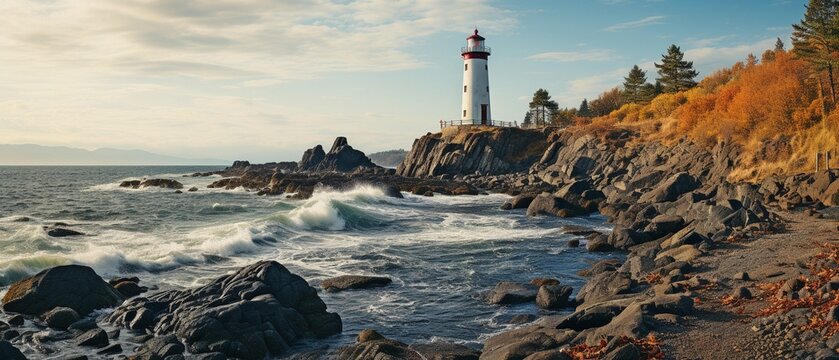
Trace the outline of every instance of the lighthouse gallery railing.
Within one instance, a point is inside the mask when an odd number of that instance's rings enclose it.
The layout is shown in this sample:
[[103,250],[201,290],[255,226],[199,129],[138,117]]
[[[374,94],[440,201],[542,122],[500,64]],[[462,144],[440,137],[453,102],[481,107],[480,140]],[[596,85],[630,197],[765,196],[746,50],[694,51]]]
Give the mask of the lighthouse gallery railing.
[[517,122],[513,121],[491,121],[486,124],[476,124],[471,120],[450,120],[448,121],[440,120],[441,129],[452,126],[458,126],[471,125],[482,126],[509,127],[518,127]]

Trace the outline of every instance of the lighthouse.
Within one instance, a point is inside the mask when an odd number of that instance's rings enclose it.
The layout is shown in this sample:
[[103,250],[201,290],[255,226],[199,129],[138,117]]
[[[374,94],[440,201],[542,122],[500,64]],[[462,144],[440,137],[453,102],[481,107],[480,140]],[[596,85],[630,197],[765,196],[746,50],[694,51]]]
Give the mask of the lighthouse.
[[490,99],[488,73],[488,58],[490,54],[490,48],[485,46],[485,38],[479,35],[476,28],[473,34],[467,38],[466,46],[461,49],[462,58],[464,62],[463,67],[462,112],[461,116],[462,124],[485,125],[492,125],[490,107]]

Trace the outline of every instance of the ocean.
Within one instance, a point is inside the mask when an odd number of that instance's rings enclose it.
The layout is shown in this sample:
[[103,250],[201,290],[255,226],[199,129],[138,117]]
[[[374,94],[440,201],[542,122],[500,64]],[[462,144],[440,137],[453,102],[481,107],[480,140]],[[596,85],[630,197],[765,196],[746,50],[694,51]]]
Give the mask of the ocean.
[[[578,290],[585,282],[576,272],[599,260],[620,255],[587,253],[584,247],[569,248],[566,243],[576,236],[562,233],[562,225],[578,225],[602,231],[611,230],[601,215],[576,218],[527,217],[522,210],[505,211],[498,209],[508,195],[422,197],[404,193],[405,199],[387,198],[379,188],[363,186],[344,192],[322,189],[306,200],[259,196],[243,189],[229,190],[205,188],[220,177],[187,177],[183,174],[220,170],[216,167],[187,166],[59,167],[6,167],[0,169],[0,295],[14,282],[52,266],[73,263],[91,266],[105,279],[120,276],[139,276],[142,285],[161,289],[193,287],[259,260],[276,260],[317,287],[320,280],[337,275],[356,274],[389,276],[395,283],[383,288],[320,294],[330,311],[340,313],[344,323],[343,335],[298,345],[298,349],[351,343],[360,330],[371,327],[389,338],[411,343],[446,340],[478,347],[485,338],[510,328],[509,319],[516,314],[551,315],[532,304],[513,306],[486,305],[482,295],[501,281],[527,282],[534,277],[554,277]],[[185,184],[184,193],[155,188],[127,189],[118,186],[122,180],[145,178],[173,178]],[[61,222],[87,236],[56,238],[47,236],[44,227]],[[185,192],[191,185],[199,188],[198,192]]]

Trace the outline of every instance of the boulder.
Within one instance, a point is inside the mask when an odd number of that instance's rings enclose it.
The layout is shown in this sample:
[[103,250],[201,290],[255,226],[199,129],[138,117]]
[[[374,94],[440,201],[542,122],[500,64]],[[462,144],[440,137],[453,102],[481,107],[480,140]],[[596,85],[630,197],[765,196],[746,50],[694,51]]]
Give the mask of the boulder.
[[537,294],[536,301],[537,306],[544,309],[557,309],[571,306],[572,304],[569,299],[573,289],[569,286],[563,286],[556,284],[558,285],[545,285],[540,287]]
[[652,203],[669,202],[677,200],[680,195],[691,191],[697,188],[699,184],[695,178],[686,172],[682,172],[674,175],[658,185],[652,190],[644,194],[639,198],[639,202],[646,203]]
[[631,343],[627,343],[606,354],[603,360],[638,360],[642,359],[641,352],[638,347]]
[[130,281],[125,281],[117,282],[114,286],[115,289],[126,298],[130,298],[141,294],[147,291],[148,289],[144,287],[139,286],[138,282]]
[[109,345],[109,339],[107,334],[104,329],[99,328],[95,328],[87,331],[78,335],[75,339],[76,344],[80,346],[99,348],[103,348]]
[[42,317],[45,323],[51,328],[61,330],[66,330],[74,323],[80,320],[79,314],[71,308],[67,307],[56,307],[44,314]]
[[145,188],[148,187],[157,187],[169,189],[183,189],[183,184],[175,180],[171,179],[147,179],[139,182],[139,187]]
[[506,201],[501,208],[505,210],[518,209],[525,209],[529,207],[535,197],[535,194],[519,194]]
[[487,299],[490,304],[516,304],[533,301],[536,299],[538,288],[530,284],[522,284],[510,282],[501,282],[489,293]]
[[667,256],[672,257],[676,261],[682,261],[689,262],[703,254],[703,253],[693,245],[681,245],[683,246],[674,247],[667,250],[661,252],[656,255],[656,260],[661,259]]
[[608,271],[593,276],[589,280],[579,291],[577,295],[577,300],[581,302],[597,302],[615,295],[629,293],[637,283],[628,273],[613,271]]
[[615,248],[610,244],[608,240],[608,236],[601,234],[594,234],[587,237],[586,249],[590,252],[604,252],[613,251]]
[[[342,327],[341,320],[337,314],[327,312],[325,303],[318,297],[316,290],[300,277],[290,272],[276,261],[261,261],[241,269],[233,274],[221,277],[207,285],[189,290],[173,290],[154,293],[145,298],[135,297],[118,308],[106,319],[113,324],[132,329],[152,331],[156,334],[166,334],[176,341],[181,339],[190,352],[202,354],[219,352],[230,358],[253,359],[262,359],[268,356],[278,356],[301,338],[310,337],[326,337],[340,332]],[[149,346],[143,353],[158,354],[160,346]],[[173,346],[177,343],[166,340],[157,340]]]
[[650,240],[646,234],[637,232],[631,229],[621,226],[617,226],[608,237],[608,243],[618,249],[627,249],[633,246],[638,245]]
[[513,360],[529,358],[529,356],[542,356],[538,353],[558,350],[563,346],[570,343],[576,335],[576,331],[568,329],[561,329],[556,327],[557,320],[550,319],[544,323],[525,327],[501,333],[485,340],[480,360]]
[[323,149],[322,145],[316,145],[314,148],[308,149],[303,154],[302,158],[298,164],[298,168],[302,171],[311,170],[316,168],[319,163],[323,160],[326,154]]
[[463,345],[439,342],[409,345],[404,343],[388,339],[373,330],[365,329],[358,335],[356,344],[341,348],[333,358],[339,360],[405,359],[406,360],[478,360],[481,353]]
[[698,233],[691,227],[686,227],[671,236],[659,244],[660,248],[665,249],[677,247],[684,245],[694,245],[699,244],[707,240],[706,237]]
[[662,214],[655,217],[651,220],[649,225],[644,228],[644,232],[648,234],[651,238],[656,239],[660,238],[678,231],[684,227],[685,223],[684,219],[682,217],[673,215],[666,215]]
[[673,258],[676,262],[680,261],[689,262],[702,254],[702,252],[693,245],[683,245],[681,246],[675,247],[661,252],[656,256],[656,260],[669,256]]
[[171,334],[167,335],[155,337],[147,341],[137,349],[136,353],[130,358],[133,360],[171,360],[173,356],[183,355],[185,349],[184,344],[180,342],[175,335]]
[[547,215],[551,215],[559,217],[571,217],[586,214],[587,211],[563,199],[550,194],[541,194],[536,196],[528,207],[526,212],[528,216]]
[[337,137],[328,153],[323,153],[323,148],[319,145],[312,149],[306,150],[301,160],[298,164],[298,169],[302,171],[327,172],[340,172],[347,173],[355,171],[361,168],[368,168],[372,169],[380,167],[372,162],[364,153],[351,147],[345,137]]
[[8,312],[13,312],[37,316],[56,307],[67,307],[73,309],[81,316],[85,316],[96,309],[114,306],[122,302],[123,298],[115,289],[96,274],[93,269],[86,266],[76,265],[66,265],[47,269],[31,277],[12,284],[3,298],[3,309]]
[[323,280],[321,287],[329,292],[336,292],[351,289],[364,289],[387,286],[393,281],[387,277],[356,275],[344,275]]
[[84,233],[77,231],[69,229],[58,227],[46,227],[47,235],[51,237],[62,237],[81,236],[85,235]]
[[4,340],[0,340],[0,359],[7,360],[26,360],[26,357],[15,347],[8,341]]

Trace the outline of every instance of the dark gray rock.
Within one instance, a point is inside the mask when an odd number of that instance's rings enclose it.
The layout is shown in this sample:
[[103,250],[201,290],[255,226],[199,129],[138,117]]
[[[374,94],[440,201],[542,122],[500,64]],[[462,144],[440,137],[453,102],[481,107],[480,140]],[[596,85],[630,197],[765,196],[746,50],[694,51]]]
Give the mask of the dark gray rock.
[[332,292],[336,292],[351,289],[364,289],[387,286],[393,281],[390,278],[377,276],[351,275],[345,275],[323,280],[321,287],[327,291]]
[[3,332],[3,337],[2,335],[3,340],[12,340],[20,336],[20,333],[16,330],[12,329],[10,330],[5,330],[7,331]]
[[51,237],[64,237],[81,236],[85,235],[84,233],[77,231],[69,229],[57,227],[53,227],[51,228],[46,228],[47,235]]
[[590,278],[588,282],[580,289],[576,297],[578,301],[591,302],[597,302],[615,295],[629,293],[637,283],[628,273],[612,271],[598,274]]
[[0,359],[7,360],[26,360],[26,357],[15,347],[11,343],[7,341],[3,340],[4,341],[0,341]]
[[639,349],[634,344],[628,343],[608,353],[602,360],[641,360],[641,353]]
[[627,249],[633,246],[641,244],[650,240],[650,239],[646,234],[637,232],[622,226],[617,226],[608,237],[608,243],[618,249]]
[[79,314],[71,308],[65,307],[56,307],[44,314],[42,317],[46,324],[51,328],[61,330],[67,330],[70,325],[80,320]]
[[528,216],[547,215],[551,215],[559,217],[570,217],[583,215],[589,212],[586,210],[561,198],[555,196],[551,194],[541,194],[536,196],[528,207],[526,212]]
[[669,202],[677,200],[679,196],[695,189],[700,185],[695,178],[686,172],[681,172],[670,177],[650,191],[641,196],[639,200],[641,202],[657,203],[664,202]]
[[544,309],[557,309],[571,306],[573,304],[569,300],[572,290],[571,286],[555,285],[544,285],[539,288],[536,298],[536,305]]
[[126,281],[121,281],[112,286],[125,298],[130,298],[141,294],[147,291],[148,289],[140,286],[137,282],[125,280]]
[[298,168],[302,171],[315,169],[317,166],[324,158],[326,154],[323,149],[322,145],[316,145],[315,147],[307,150],[303,154],[302,158],[298,164]]
[[76,344],[80,346],[99,348],[103,348],[109,345],[109,339],[107,334],[104,329],[99,328],[95,328],[87,331],[78,335],[75,339]]
[[658,215],[649,222],[651,223],[644,228],[644,232],[648,234],[651,238],[656,239],[676,232],[680,230],[684,227],[685,223],[684,219],[682,217],[673,215]]
[[538,289],[536,286],[529,284],[522,284],[510,282],[501,282],[489,293],[487,299],[490,304],[516,304],[533,301],[536,299]]
[[535,194],[519,194],[506,201],[501,208],[505,210],[518,209],[525,209],[529,207],[535,197]]
[[33,315],[39,315],[56,307],[68,307],[74,310],[81,316],[85,316],[95,309],[115,306],[123,300],[122,296],[109,284],[103,280],[89,267],[78,265],[67,265],[47,269],[31,277],[12,284],[3,299],[3,307],[4,311]]
[[[272,261],[262,261],[241,269],[233,274],[221,277],[207,285],[191,290],[157,292],[145,298],[133,298],[115,310],[107,319],[112,323],[128,328],[152,331],[157,334],[171,334],[182,340],[192,353],[207,353],[218,352],[230,357],[245,359],[261,359],[267,356],[278,356],[300,339],[306,337],[324,337],[340,332],[342,327],[340,317],[336,314],[326,312],[326,306],[317,293],[304,279],[290,272],[280,264]],[[160,353],[156,350],[145,353]]]
[[23,316],[21,315],[15,315],[8,319],[8,324],[12,326],[21,326],[23,325],[25,320]]
[[610,244],[608,240],[608,236],[601,234],[594,234],[594,235],[587,237],[587,242],[586,247],[587,251],[592,252],[606,252],[615,250],[615,248]]
[[155,337],[149,340],[139,347],[136,352],[131,358],[135,360],[163,360],[170,356],[181,355],[184,353],[185,349],[184,345],[179,341],[175,335],[170,334],[168,335]]

